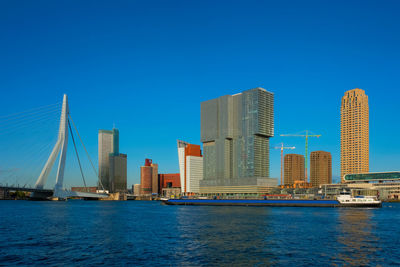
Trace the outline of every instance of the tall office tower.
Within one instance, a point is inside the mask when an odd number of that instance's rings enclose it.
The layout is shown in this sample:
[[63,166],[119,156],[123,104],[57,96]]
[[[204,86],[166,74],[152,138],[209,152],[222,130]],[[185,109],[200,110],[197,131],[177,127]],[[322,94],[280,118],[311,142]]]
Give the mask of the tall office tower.
[[[99,172],[99,176],[101,183],[105,190],[111,191],[110,176],[110,160],[109,155],[112,153],[119,153],[119,132],[116,128],[111,131],[107,130],[99,130],[98,137],[98,150]],[[101,186],[98,187],[101,188]]]
[[153,194],[158,194],[159,189],[158,186],[158,164],[152,163],[152,159],[145,159],[145,165],[141,167],[141,195],[144,196],[149,196]]
[[123,192],[123,193],[127,192],[127,155],[125,154],[120,154],[110,153],[109,157],[110,165],[110,192]]
[[201,140],[204,152],[203,167],[203,173],[204,177],[200,184],[200,193],[262,193],[277,185],[277,179],[269,179],[269,138],[273,136],[274,132],[273,103],[273,94],[262,88],[256,88],[233,95],[227,95],[201,103]]
[[141,166],[141,182],[140,184],[141,188],[140,195],[151,195],[152,193],[152,166],[151,168],[152,160],[150,159],[145,159],[145,165],[143,166]]
[[331,184],[332,182],[332,160],[331,153],[324,151],[313,151],[310,155],[310,181],[313,187],[317,187],[322,184]]
[[152,170],[152,194],[158,194],[159,190],[158,175],[158,164],[153,163],[151,164]]
[[342,98],[341,109],[341,178],[343,183],[344,175],[348,174],[365,173],[369,172],[369,115],[368,96],[366,95],[364,90],[356,88],[345,92],[345,94]]
[[295,181],[305,181],[305,159],[303,155],[297,154],[286,154],[284,157],[284,184],[287,185],[293,185]]
[[177,141],[178,149],[178,158],[179,162],[181,186],[181,190],[182,194],[195,193],[199,193],[200,187],[200,182],[203,178],[203,157],[202,157],[200,145],[189,144],[189,143],[179,140]]

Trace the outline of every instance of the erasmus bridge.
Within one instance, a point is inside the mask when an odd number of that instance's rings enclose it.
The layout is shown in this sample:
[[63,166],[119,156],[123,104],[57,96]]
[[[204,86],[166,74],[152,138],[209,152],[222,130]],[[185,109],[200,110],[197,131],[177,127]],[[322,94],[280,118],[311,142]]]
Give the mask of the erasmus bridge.
[[[85,188],[86,182],[72,129],[74,128],[96,174],[98,186],[103,187],[100,181],[93,163],[74,123],[70,116],[69,111],[67,95],[64,93],[61,109],[61,116],[59,120],[59,128],[56,141],[47,160],[37,163],[43,166],[36,180],[34,185],[20,184],[16,182],[10,184],[8,181],[13,175],[18,177],[18,172],[19,168],[8,169],[4,160],[0,163],[0,189],[4,191],[20,191],[31,192],[31,199],[46,199],[50,197],[61,199],[66,199],[74,197],[89,198],[106,198],[109,194],[101,193],[77,192],[66,189],[64,185],[64,175],[66,162],[69,132],[72,139],[80,171]],[[13,129],[13,119],[19,119],[14,123],[18,126],[30,126],[26,122],[29,118],[33,123],[40,124],[48,121],[48,115],[39,113],[44,110],[48,113],[53,113],[57,110],[46,108],[31,110],[28,114],[18,113],[14,116],[4,116],[0,118],[6,118],[2,122],[0,119],[0,126],[5,125],[4,129]],[[46,183],[51,172],[56,162],[57,158],[59,158],[57,166],[55,184],[53,188],[45,188]],[[23,159],[22,155],[28,153],[24,151],[20,153],[21,161],[29,161],[32,159]],[[20,172],[19,176],[28,177],[27,173],[31,170],[22,174]],[[34,151],[32,160],[36,155],[36,151]],[[22,147],[27,149],[32,145]],[[55,143],[50,141],[50,146]],[[8,142],[4,138],[2,142]],[[17,164],[22,164],[25,162],[18,162]],[[13,137],[11,132],[10,140]],[[0,135],[0,139],[4,137]],[[6,144],[2,144],[4,147]]]

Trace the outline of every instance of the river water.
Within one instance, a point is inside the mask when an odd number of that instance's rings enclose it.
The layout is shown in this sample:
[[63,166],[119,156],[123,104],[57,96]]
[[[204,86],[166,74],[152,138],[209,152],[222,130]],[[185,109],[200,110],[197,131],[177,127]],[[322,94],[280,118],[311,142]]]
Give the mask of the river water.
[[249,207],[166,206],[157,202],[135,201],[116,202],[72,200],[64,202],[0,201],[0,266],[20,265],[81,266],[106,265],[121,266],[125,265],[168,266],[261,266],[269,265],[294,266],[326,265],[381,266],[400,264],[400,203],[385,203],[381,209],[337,208]]

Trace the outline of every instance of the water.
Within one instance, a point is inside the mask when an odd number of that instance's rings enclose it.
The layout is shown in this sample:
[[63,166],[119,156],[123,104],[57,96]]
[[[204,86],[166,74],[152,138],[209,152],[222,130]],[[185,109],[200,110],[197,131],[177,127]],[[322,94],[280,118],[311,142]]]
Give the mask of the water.
[[64,202],[0,201],[0,265],[48,265],[53,266],[90,265],[205,266],[254,266],[277,265],[287,266],[334,265],[384,265],[400,265],[400,232],[398,223],[400,218],[400,203],[385,203],[382,209],[331,208],[233,207],[165,206],[157,202],[133,201],[117,202],[76,200]]

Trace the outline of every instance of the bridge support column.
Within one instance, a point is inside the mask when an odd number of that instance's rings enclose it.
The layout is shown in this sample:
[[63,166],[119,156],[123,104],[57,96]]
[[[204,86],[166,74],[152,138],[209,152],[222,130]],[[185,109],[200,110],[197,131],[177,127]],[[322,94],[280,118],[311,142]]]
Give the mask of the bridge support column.
[[[68,114],[69,112],[67,96],[68,95],[64,94],[59,128],[58,137],[57,141],[47,161],[41,172],[35,185],[35,189],[43,189],[48,177],[59,154],[60,156],[58,167],[56,180],[56,184],[54,190],[54,197],[63,197],[63,182],[65,165],[68,140]],[[33,192],[30,198],[36,199],[47,198],[46,194],[42,194],[37,192]]]

